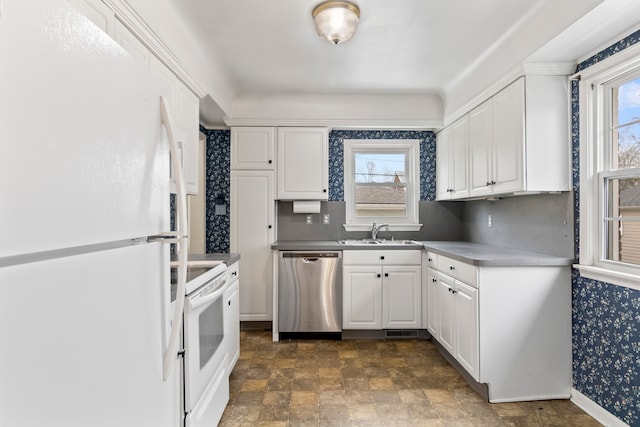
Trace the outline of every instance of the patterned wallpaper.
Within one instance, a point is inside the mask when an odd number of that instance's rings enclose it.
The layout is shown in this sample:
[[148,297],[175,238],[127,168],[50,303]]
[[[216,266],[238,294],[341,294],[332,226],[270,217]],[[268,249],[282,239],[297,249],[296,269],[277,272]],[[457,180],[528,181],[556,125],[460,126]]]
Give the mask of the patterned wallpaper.
[[[574,270],[572,274],[573,360],[573,376],[574,388],[631,426],[640,426],[640,291],[630,289],[581,277],[578,271]],[[574,190],[576,199],[575,208],[576,229],[575,233],[576,245],[576,257],[578,256],[579,230],[579,115],[578,82],[572,82],[572,129]],[[639,30],[578,65],[577,71],[583,70],[604,59],[640,41],[640,30]]]
[[430,131],[382,131],[360,130],[335,130],[330,132],[329,137],[329,201],[344,201],[344,166],[343,145],[344,139],[374,139],[378,140],[389,139],[420,139],[420,201],[435,201],[435,184],[436,138],[434,133]]
[[[206,169],[205,173],[206,199],[206,253],[228,253],[230,244],[229,234],[230,230],[230,130],[209,130],[201,127],[200,131],[206,135]],[[221,195],[226,205],[226,213],[222,215],[216,215],[215,208],[215,202]]]

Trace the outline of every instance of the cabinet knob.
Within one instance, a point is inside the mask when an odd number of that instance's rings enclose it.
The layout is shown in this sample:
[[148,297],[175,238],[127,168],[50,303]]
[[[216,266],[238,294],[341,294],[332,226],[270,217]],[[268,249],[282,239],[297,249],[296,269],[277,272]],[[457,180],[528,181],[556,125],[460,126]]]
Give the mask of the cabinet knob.
[[437,282],[437,279],[433,278],[432,277],[432,282],[435,283]]
[[380,259],[383,260],[386,258],[384,256],[380,256]]
[[385,277],[389,277],[389,274],[387,273],[384,274]]
[[453,289],[451,290],[452,294],[456,294],[457,292],[458,291]]
[[377,277],[380,278],[381,276],[381,274],[377,274]]
[[432,258],[428,258],[428,262],[432,262],[434,260]]
[[233,271],[235,272],[232,272],[232,276],[237,276],[237,271]]
[[327,189],[323,189],[323,193],[326,193],[327,191]]
[[268,160],[268,163],[271,164],[272,164],[272,160]]
[[268,225],[268,229],[272,229],[272,225]]
[[451,271],[455,270],[455,267],[454,266],[450,266],[449,268]]
[[228,305],[231,306],[231,301],[228,301]]

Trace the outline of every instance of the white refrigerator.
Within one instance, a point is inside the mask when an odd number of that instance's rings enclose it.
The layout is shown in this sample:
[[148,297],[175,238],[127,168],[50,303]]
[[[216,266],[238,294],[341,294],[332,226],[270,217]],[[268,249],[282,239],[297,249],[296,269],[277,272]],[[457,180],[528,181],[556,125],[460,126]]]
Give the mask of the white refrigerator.
[[[174,368],[164,379],[163,360],[171,330],[169,245],[147,238],[169,230],[169,142],[161,116],[160,85],[116,43],[76,11],[66,0],[0,0],[0,426],[93,426],[177,426],[180,418],[179,373]],[[171,369],[177,358],[168,356],[168,365]]]

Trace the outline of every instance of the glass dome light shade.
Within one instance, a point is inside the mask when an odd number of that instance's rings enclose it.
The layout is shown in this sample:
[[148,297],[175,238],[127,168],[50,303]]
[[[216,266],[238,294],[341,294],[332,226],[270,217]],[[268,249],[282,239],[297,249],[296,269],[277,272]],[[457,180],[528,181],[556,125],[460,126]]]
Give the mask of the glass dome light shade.
[[347,1],[326,1],[316,6],[312,13],[317,34],[322,38],[336,45],[347,41],[352,37],[356,30],[359,21],[360,11],[357,5]]

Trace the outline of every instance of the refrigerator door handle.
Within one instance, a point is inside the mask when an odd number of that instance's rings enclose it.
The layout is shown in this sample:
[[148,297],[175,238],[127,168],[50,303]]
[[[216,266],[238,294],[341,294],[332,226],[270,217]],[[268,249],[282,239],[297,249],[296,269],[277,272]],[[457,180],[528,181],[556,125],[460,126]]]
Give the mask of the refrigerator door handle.
[[176,141],[168,104],[165,98],[161,96],[160,101],[161,117],[166,129],[169,141],[172,165],[176,178],[177,226],[177,251],[179,264],[177,270],[177,292],[171,332],[167,347],[163,355],[163,382],[169,378],[173,369],[178,348],[179,333],[182,329],[183,312],[184,308],[187,265],[188,238],[187,234],[188,226],[187,222],[186,195],[183,171],[179,147]]

